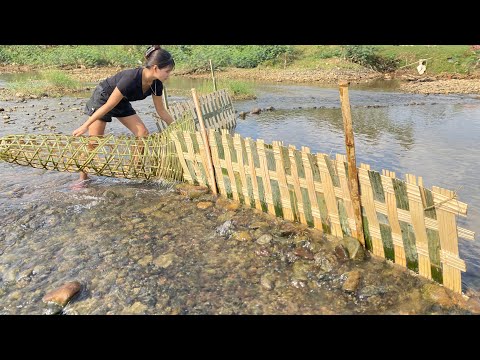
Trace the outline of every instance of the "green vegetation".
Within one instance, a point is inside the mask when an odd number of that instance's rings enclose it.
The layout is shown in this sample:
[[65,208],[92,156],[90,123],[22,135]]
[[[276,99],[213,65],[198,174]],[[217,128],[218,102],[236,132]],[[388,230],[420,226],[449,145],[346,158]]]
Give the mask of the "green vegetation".
[[0,46],[0,63],[8,64],[27,65],[42,67],[77,67],[82,65],[86,67],[103,66],[131,66],[138,63],[142,58],[143,50],[138,46],[110,45],[100,46],[78,45],[62,45],[58,46],[44,45],[15,45],[13,46]]
[[[12,46],[0,46],[0,63],[7,64],[28,65],[42,67],[54,66],[59,67],[77,67],[82,65],[86,67],[103,66],[120,66],[131,67],[143,64],[144,52],[148,47],[147,45],[107,45],[103,46],[95,45],[66,45],[52,46],[30,45],[16,45]],[[189,71],[201,71],[209,69],[209,58],[213,61],[216,67],[226,67],[253,68],[266,61],[276,59],[282,54],[291,50],[291,47],[284,45],[229,45],[225,46],[215,45],[165,45],[164,48],[171,52],[176,62],[177,67]]]
[[9,89],[16,93],[21,93],[25,95],[39,95],[46,93],[53,96],[62,94],[66,92],[70,92],[82,89],[81,84],[60,70],[42,70],[37,75],[29,78],[24,78],[8,83]]
[[394,57],[399,61],[399,68],[412,63],[416,63],[407,68],[414,69],[418,63],[418,59],[427,59],[427,71],[431,74],[451,73],[468,74],[479,68],[480,52],[476,50],[470,45],[446,45],[422,46],[418,45],[412,46],[398,46],[386,45],[384,46],[376,46],[380,55]]
[[[174,57],[177,69],[186,72],[201,72],[209,70],[209,60],[211,59],[216,69],[229,67],[250,68],[260,67],[265,68],[297,68],[323,70],[340,69],[359,69],[365,67],[384,72],[401,69],[414,71],[416,62],[420,59],[427,59],[428,74],[452,73],[469,74],[479,68],[480,50],[470,45],[454,45],[408,46],[386,45],[377,46],[363,45],[163,45]],[[29,65],[35,67],[51,67],[55,68],[109,66],[131,67],[143,64],[143,55],[148,46],[144,45],[9,45],[0,47],[0,64]]]
[[347,59],[353,62],[378,71],[385,72],[390,72],[395,70],[398,66],[398,60],[394,54],[383,55],[379,53],[377,48],[373,46],[357,45],[347,45],[343,47],[343,56]]
[[170,46],[166,45],[165,48],[170,51],[179,67],[188,71],[207,71],[210,69],[209,60],[211,59],[216,68],[230,67],[245,68],[253,68],[267,61],[275,62],[282,60],[282,54],[293,52],[293,47],[284,45],[182,45]]
[[[254,85],[250,82],[248,82],[237,80],[217,79],[217,89],[226,89],[229,93],[232,98],[236,100],[243,99],[255,99]],[[204,82],[200,87],[199,85],[196,89],[199,94],[205,94],[209,93],[213,91],[213,85],[212,80],[208,82]]]
[[330,45],[296,45],[291,47],[291,50],[278,57],[277,61],[267,61],[262,64],[262,67],[273,67],[280,68],[289,67],[305,69],[326,70],[331,70],[339,67],[346,69],[357,69],[362,68],[362,66],[349,61],[344,56],[344,51],[342,46]]

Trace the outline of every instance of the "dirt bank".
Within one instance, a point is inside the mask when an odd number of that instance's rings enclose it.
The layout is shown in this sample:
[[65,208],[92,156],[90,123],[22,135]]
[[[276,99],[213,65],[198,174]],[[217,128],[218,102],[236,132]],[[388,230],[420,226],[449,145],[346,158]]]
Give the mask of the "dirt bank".
[[[267,69],[263,68],[245,69],[233,68],[215,72],[216,76],[221,79],[255,80],[264,81],[287,82],[310,83],[323,83],[327,84],[338,83],[339,80],[346,80],[355,83],[362,82],[382,77],[382,74],[368,69],[357,70],[345,69],[320,70],[310,69]],[[188,74],[182,75],[197,78],[211,78],[211,73],[202,73],[198,74]]]
[[[231,68],[216,72],[216,78],[221,79],[252,80],[282,82],[329,84],[336,84],[341,80],[346,80],[353,84],[363,83],[380,78],[400,80],[400,91],[409,93],[438,94],[480,94],[480,74],[463,75],[453,74],[444,74],[432,76],[426,73],[421,76],[412,72],[398,72],[390,74],[383,74],[366,68],[353,70],[337,68],[330,70],[300,69],[268,69],[264,68],[246,69]],[[109,76],[123,69],[118,67],[83,68],[68,68],[62,69],[75,79],[86,83],[96,83]],[[0,73],[15,73],[36,70],[27,66],[10,66],[0,67]],[[177,69],[173,75],[194,78],[210,78],[211,73],[188,73]]]
[[[424,75],[419,76],[406,72],[399,72],[391,74],[384,74],[371,70],[366,69],[362,70],[336,69],[332,70],[280,69],[228,69],[215,74],[220,79],[232,79],[255,80],[283,82],[313,83],[330,84],[336,84],[341,80],[346,80],[353,84],[364,83],[376,79],[383,78],[388,80],[393,79],[401,81],[399,91],[410,93],[435,94],[450,94],[454,93],[463,94],[480,94],[480,79],[479,74],[467,75],[444,74],[435,76]],[[209,78],[211,74],[189,74],[184,76],[188,76],[198,78]]]
[[480,79],[435,79],[425,79],[421,79],[414,81],[401,82],[400,87],[401,91],[410,93],[433,94],[480,94]]

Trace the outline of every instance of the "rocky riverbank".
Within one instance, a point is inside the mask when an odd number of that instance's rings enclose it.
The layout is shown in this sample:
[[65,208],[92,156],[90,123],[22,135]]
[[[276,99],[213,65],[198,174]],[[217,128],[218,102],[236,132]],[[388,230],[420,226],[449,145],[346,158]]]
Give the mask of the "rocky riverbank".
[[[216,78],[221,79],[249,80],[279,82],[330,84],[337,84],[341,80],[346,80],[353,84],[364,83],[378,79],[396,80],[400,82],[399,91],[410,93],[435,94],[480,94],[480,81],[479,74],[466,75],[452,74],[446,74],[431,76],[426,73],[421,76],[412,72],[399,71],[391,74],[383,74],[366,68],[352,69],[346,69],[336,68],[329,70],[303,69],[289,69],[262,68],[246,69],[230,68],[216,72]],[[120,71],[121,67],[106,67],[90,68],[81,67],[62,69],[74,79],[86,83],[97,83],[103,79]],[[25,72],[35,70],[27,66],[5,66],[0,68],[0,73],[14,73]],[[177,69],[173,76],[180,76],[194,78],[211,78],[211,73],[188,73]],[[0,98],[13,95],[4,89],[0,93]]]

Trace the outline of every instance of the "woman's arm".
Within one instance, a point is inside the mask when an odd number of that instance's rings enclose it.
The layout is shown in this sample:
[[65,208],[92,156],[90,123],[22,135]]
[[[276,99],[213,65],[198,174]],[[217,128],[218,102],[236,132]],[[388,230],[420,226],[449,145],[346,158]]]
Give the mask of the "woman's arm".
[[163,120],[169,125],[174,122],[173,118],[172,117],[165,108],[163,102],[163,100],[162,96],[158,96],[152,95],[154,105],[156,109],[157,113],[160,117]]
[[123,98],[123,96],[119,89],[116,87],[110,96],[106,103],[99,108],[87,119],[83,125],[78,128],[73,132],[73,136],[79,136],[86,132],[91,124],[101,118],[115,107]]

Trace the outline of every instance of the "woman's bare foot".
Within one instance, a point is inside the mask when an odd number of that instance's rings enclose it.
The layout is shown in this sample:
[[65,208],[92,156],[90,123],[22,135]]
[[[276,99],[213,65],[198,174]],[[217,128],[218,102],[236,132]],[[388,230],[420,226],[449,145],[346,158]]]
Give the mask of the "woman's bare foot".
[[78,180],[74,183],[69,186],[70,189],[73,190],[79,190],[85,188],[90,179],[87,174],[88,173],[82,172],[80,172],[80,176]]

